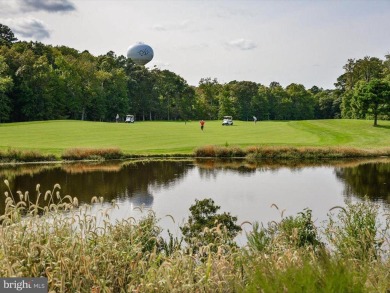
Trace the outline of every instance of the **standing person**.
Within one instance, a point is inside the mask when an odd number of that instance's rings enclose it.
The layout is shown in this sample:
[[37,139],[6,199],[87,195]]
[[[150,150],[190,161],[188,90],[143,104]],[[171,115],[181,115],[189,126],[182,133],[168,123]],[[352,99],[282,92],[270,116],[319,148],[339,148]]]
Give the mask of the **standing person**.
[[119,114],[117,114],[116,117],[116,121],[118,124],[119,118]]
[[205,120],[201,120],[200,122],[202,132],[203,131],[205,122],[203,121]]
[[255,116],[253,116],[254,123],[256,124],[257,120],[257,117]]

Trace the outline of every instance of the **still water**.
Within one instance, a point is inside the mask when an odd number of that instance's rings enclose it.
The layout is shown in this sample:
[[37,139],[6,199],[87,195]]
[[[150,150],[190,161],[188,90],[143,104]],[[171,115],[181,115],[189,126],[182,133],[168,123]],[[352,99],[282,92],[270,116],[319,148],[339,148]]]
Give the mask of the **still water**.
[[[239,160],[222,161],[212,160],[178,160],[110,162],[100,163],[0,166],[0,191],[2,196],[7,189],[3,181],[7,178],[14,194],[19,190],[23,192],[29,191],[31,198],[36,194],[36,184],[40,184],[40,190],[43,194],[57,183],[61,186],[61,195],[70,195],[78,198],[80,202],[89,202],[93,196],[103,197],[106,202],[117,201],[119,207],[112,214],[112,219],[135,217],[139,211],[133,207],[141,206],[152,209],[161,220],[160,225],[165,229],[176,233],[188,216],[188,209],[197,199],[212,198],[221,208],[221,212],[226,211],[237,217],[239,223],[246,221],[266,223],[273,220],[280,220],[282,210],[285,216],[294,215],[306,208],[310,208],[318,226],[326,219],[330,208],[339,205],[344,205],[346,201],[356,201],[367,197],[386,210],[390,208],[390,159],[341,161],[306,164],[282,162],[250,162]],[[0,200],[0,212],[4,210],[4,201]],[[173,216],[174,221],[165,215]]]

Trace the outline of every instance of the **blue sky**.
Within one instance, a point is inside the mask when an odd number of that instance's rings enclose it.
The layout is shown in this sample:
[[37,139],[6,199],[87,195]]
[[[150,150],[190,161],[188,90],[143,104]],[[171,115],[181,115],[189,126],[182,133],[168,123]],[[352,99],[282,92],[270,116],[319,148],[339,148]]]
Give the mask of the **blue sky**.
[[154,50],[154,58],[147,66],[170,70],[183,77],[190,85],[198,85],[200,78],[216,78],[221,83],[246,80],[268,85],[274,80],[286,86],[293,82],[303,84],[307,89],[314,85],[329,89],[333,88],[333,84],[343,72],[342,68],[349,58],[377,57],[383,59],[386,54],[390,54],[390,1],[385,0],[355,1],[304,1],[292,0],[288,1],[202,0],[159,0],[155,1],[147,0],[0,0],[0,23],[7,25],[12,29],[18,39],[40,41],[46,44],[69,46],[80,51],[87,50],[95,56],[113,51],[118,55],[125,55],[129,46],[140,41],[149,44]]

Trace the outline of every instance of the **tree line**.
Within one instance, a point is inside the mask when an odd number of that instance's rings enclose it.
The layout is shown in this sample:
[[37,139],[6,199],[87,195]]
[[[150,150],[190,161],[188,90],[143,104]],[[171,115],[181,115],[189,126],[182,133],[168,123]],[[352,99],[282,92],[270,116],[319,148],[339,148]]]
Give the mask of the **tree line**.
[[77,119],[95,121],[114,121],[117,114],[123,117],[127,114],[134,114],[137,120],[172,120],[219,119],[225,115],[230,115],[239,120],[251,120],[254,115],[259,120],[291,120],[343,118],[374,119],[375,126],[378,119],[390,119],[390,55],[386,55],[384,60],[374,57],[366,57],[356,60],[350,58],[343,68],[345,72],[338,78],[334,89],[325,89],[314,86],[309,89],[300,84],[293,83],[283,88],[278,82],[272,82],[267,86],[251,81],[233,81],[223,84],[212,78],[202,78],[197,86],[190,86],[185,79],[171,71],[156,68],[150,69],[135,64],[131,59],[116,55],[111,51],[104,55],[94,56],[87,51],[80,52],[65,46],[53,46],[35,42],[18,41],[8,27],[0,24],[0,122],[12,122],[63,119]]

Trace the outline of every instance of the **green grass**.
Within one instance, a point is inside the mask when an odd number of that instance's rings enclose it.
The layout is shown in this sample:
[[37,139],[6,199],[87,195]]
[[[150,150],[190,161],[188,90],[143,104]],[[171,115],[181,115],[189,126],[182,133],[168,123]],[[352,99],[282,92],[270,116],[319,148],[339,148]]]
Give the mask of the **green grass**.
[[206,121],[205,128],[202,132],[198,121],[186,122],[137,122],[133,124],[77,121],[51,121],[14,123],[0,124],[0,150],[14,149],[27,150],[34,150],[47,154],[61,155],[65,150],[73,148],[119,148],[123,153],[140,155],[175,154],[192,154],[195,148],[206,145],[235,146],[243,147],[257,145],[265,146],[320,147],[336,147],[340,146],[362,148],[381,148],[390,146],[390,121],[379,121],[379,127],[372,127],[372,121],[366,120],[311,120],[309,121],[289,121],[285,122],[275,121],[260,122],[256,124],[252,122],[236,121],[234,126],[222,126],[220,121]]

